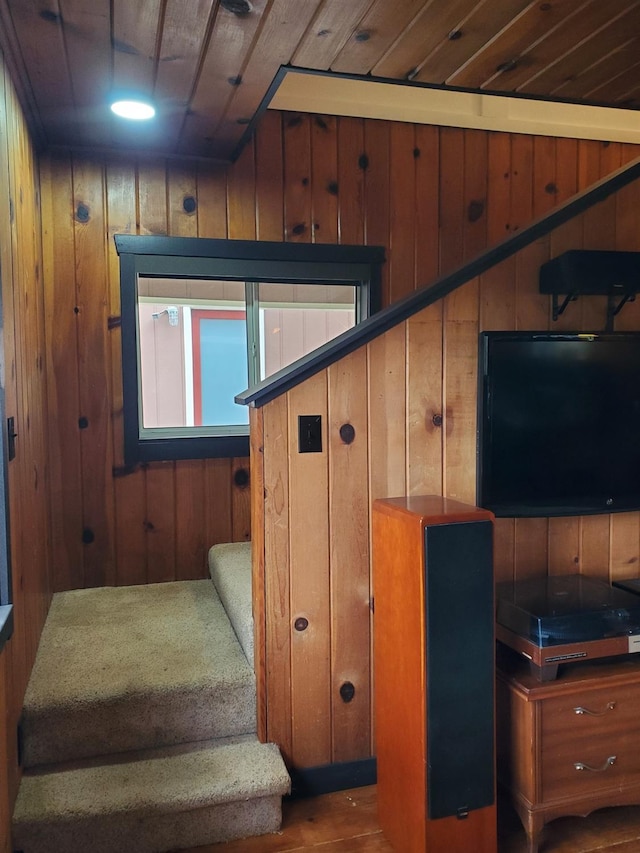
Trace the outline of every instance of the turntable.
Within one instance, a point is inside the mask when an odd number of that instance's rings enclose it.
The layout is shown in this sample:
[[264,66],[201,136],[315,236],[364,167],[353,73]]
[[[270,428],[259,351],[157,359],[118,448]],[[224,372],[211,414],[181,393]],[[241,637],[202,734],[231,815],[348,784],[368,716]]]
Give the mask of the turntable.
[[556,678],[559,664],[640,652],[640,596],[626,589],[611,586],[603,581],[579,575],[569,575],[528,579],[512,583],[502,583],[496,585],[496,638],[528,659],[533,673],[541,682]]

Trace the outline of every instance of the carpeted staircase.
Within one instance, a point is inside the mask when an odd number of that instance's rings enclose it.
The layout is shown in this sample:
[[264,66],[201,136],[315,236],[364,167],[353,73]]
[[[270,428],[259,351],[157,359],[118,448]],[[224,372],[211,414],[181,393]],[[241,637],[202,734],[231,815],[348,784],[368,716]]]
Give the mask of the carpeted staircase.
[[25,853],[157,853],[278,831],[281,819],[281,796],[289,791],[289,778],[276,746],[259,743],[255,734],[255,685],[251,612],[250,545],[242,543],[212,547],[208,558],[212,579],[59,593],[54,597],[25,699],[22,724],[24,773],[13,818],[13,847]]

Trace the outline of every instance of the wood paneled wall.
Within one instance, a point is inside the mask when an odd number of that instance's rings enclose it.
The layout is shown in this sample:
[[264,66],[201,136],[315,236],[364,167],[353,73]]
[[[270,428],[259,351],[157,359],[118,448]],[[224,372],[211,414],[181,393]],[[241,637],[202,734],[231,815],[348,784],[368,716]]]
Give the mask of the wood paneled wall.
[[247,540],[250,536],[249,459],[221,459],[152,463],[131,472],[125,469],[123,455],[119,263],[113,239],[115,233],[130,233],[250,239],[255,237],[255,217],[252,207],[221,169],[200,164],[113,158],[94,158],[71,154],[43,156],[41,166],[43,201],[46,316],[55,590],[106,585],[169,581],[206,576],[206,551],[214,543]]
[[[477,338],[480,329],[550,329],[550,302],[538,293],[539,265],[570,247],[640,249],[640,185],[634,184],[483,275],[252,414],[252,473],[255,485],[253,525],[255,590],[265,598],[257,629],[265,642],[258,675],[263,691],[259,717],[263,736],[280,744],[289,762],[299,768],[366,758],[376,751],[371,723],[373,608],[370,595],[370,514],[372,501],[378,497],[433,493],[475,503],[475,461]],[[283,126],[285,234],[309,238],[312,234],[382,243],[389,248],[384,291],[389,302],[459,265],[636,156],[637,148],[625,146],[347,120],[285,118]],[[640,572],[640,514],[626,513],[618,516],[497,522],[495,571],[499,579],[542,573],[581,572],[605,577]],[[593,297],[572,303],[555,328],[605,328],[605,300]],[[323,415],[323,453],[297,454],[297,417],[310,413]],[[617,328],[640,328],[640,305],[618,316]],[[345,445],[338,431],[347,422],[355,429],[355,441]],[[332,175],[337,175],[337,200],[324,198]],[[337,150],[327,146],[335,128]]]
[[10,851],[9,820],[19,781],[17,757],[17,726],[23,698],[50,600],[51,550],[48,497],[48,459],[46,441],[46,400],[40,197],[37,162],[15,91],[0,53],[0,266],[2,278],[2,341],[0,379],[6,393],[6,415],[16,417],[16,457],[8,464],[11,563],[13,575],[14,635],[0,653],[0,852]]
[[[388,259],[384,272],[384,302],[394,301],[461,263],[637,155],[633,146],[268,112],[252,143],[226,172],[203,162],[50,153],[42,158],[43,228],[55,589],[204,576],[207,547],[216,542],[250,538],[249,486],[241,486],[247,459],[150,464],[130,474],[123,470],[118,261],[112,240],[114,232],[385,245]],[[371,755],[369,579],[369,507],[373,497],[433,491],[473,500],[475,405],[475,348],[478,328],[547,325],[548,307],[535,290],[539,263],[552,249],[540,243],[370,345],[254,415],[256,458],[260,457],[256,430],[264,429],[265,456],[251,471],[256,551],[265,550],[266,574],[256,578],[256,589],[267,583],[266,661],[260,675],[267,687],[261,726],[299,767]],[[580,559],[585,570],[593,558],[560,531],[566,522],[500,526],[501,572],[537,567],[539,551],[555,571],[561,547]],[[634,229],[629,217],[604,215],[600,225],[592,215],[554,235],[553,252],[577,239],[588,245],[632,244]],[[324,413],[324,453],[297,455],[293,428],[298,413]],[[357,430],[351,446],[341,443],[336,428],[348,420]],[[354,699],[346,704],[338,690],[347,681],[355,685]],[[622,548],[618,521],[612,521],[612,554]],[[309,620],[305,632],[292,627],[298,616]],[[631,322],[633,307],[624,308],[619,322]],[[595,310],[577,303],[566,316],[573,323],[571,312]],[[261,481],[268,491],[263,509]]]

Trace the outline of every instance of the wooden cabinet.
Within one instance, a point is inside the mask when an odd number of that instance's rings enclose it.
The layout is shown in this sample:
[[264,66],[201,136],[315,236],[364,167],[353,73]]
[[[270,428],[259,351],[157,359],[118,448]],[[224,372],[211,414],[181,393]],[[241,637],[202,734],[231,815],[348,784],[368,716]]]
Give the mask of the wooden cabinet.
[[497,691],[497,739],[499,780],[509,789],[528,836],[528,853],[537,853],[541,830],[548,821],[564,815],[586,815],[598,808],[640,803],[640,659],[633,657],[615,662],[574,664],[563,669],[556,681],[542,683],[523,668],[512,664],[498,668]]

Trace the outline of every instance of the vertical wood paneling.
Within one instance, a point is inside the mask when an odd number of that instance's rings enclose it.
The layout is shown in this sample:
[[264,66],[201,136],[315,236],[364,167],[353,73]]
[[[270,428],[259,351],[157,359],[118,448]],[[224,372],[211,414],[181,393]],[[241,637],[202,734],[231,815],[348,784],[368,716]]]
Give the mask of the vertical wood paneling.
[[[608,581],[610,576],[610,545],[612,533],[611,528],[612,517],[605,515],[600,516],[592,516],[583,519],[580,548],[580,573]],[[639,567],[636,563],[630,570],[626,577],[638,574]]]
[[[14,614],[14,634],[0,654],[0,850],[8,852],[12,847],[10,840],[10,819],[20,779],[16,733],[23,699],[51,595],[52,545],[48,496],[51,480],[49,460],[46,390],[48,352],[45,346],[45,297],[43,285],[44,263],[52,263],[51,242],[43,248],[39,169],[15,91],[0,54],[0,261],[2,273],[2,367],[0,380],[5,392],[6,415],[15,417],[16,457],[8,463],[10,535]],[[62,199],[62,207],[69,204],[70,193]],[[45,167],[43,184],[51,177]]]
[[116,578],[117,584],[134,584],[147,582],[145,514],[145,479],[143,470],[124,471],[122,363],[120,323],[120,283],[119,262],[113,239],[114,234],[136,234],[136,171],[133,164],[115,160],[107,163],[106,169],[108,242],[107,246],[109,285],[109,316],[112,320],[109,333],[112,389],[112,408],[115,518]]
[[[405,479],[406,437],[404,414],[406,406],[405,368],[406,362],[406,327],[402,324],[368,344],[368,381],[371,391],[369,395],[369,489],[371,501],[383,496],[399,496],[405,493],[406,483]],[[389,409],[396,414],[392,419],[387,416]]]
[[[585,217],[578,218],[447,297],[443,305],[434,305],[367,344],[368,477],[370,502],[378,497],[433,491],[475,501],[475,463],[477,339],[478,329],[545,329],[551,326],[549,298],[538,294],[539,266],[557,253],[584,245]],[[580,167],[576,141],[538,139],[413,128],[413,157],[407,157],[410,129],[364,121],[365,239],[373,235],[388,248],[389,299],[405,292],[408,276],[423,284],[515,230],[525,227],[534,218],[577,190]],[[267,480],[280,484],[288,477],[290,518],[282,510],[274,517],[265,502],[265,543],[265,575],[268,586],[273,569],[278,581],[265,605],[267,646],[275,651],[267,661],[266,710],[271,736],[272,710],[285,740],[293,728],[286,755],[299,765],[317,763],[327,754],[315,743],[312,748],[300,730],[300,708],[305,685],[304,713],[316,722],[327,714],[327,690],[336,688],[335,677],[325,683],[324,657],[318,671],[316,636],[292,630],[292,669],[287,669],[287,630],[301,614],[302,577],[326,611],[326,571],[332,574],[331,608],[324,628],[332,637],[334,677],[336,672],[336,650],[345,644],[332,636],[347,616],[356,619],[360,602],[336,593],[334,555],[353,546],[353,528],[360,524],[365,512],[355,500],[347,501],[363,462],[339,459],[333,444],[333,377],[340,370],[340,396],[358,408],[361,391],[359,372],[349,367],[351,356],[329,368],[329,411],[331,431],[328,492],[324,479],[324,466],[318,459],[319,475],[307,477],[303,506],[298,491],[303,463],[295,451],[295,436],[289,435],[290,455],[272,451],[266,419],[276,416],[277,399],[266,406],[264,451]],[[498,519],[495,529],[495,573],[498,580],[580,571],[601,576],[604,556],[618,575],[635,573],[639,543],[635,520],[625,516],[578,519]],[[306,394],[319,396],[317,376],[287,394],[289,430],[295,430],[297,413],[310,413]],[[343,709],[332,697],[333,760],[347,760],[354,755],[352,743],[338,744]],[[330,555],[323,577],[315,558],[324,549],[324,528],[318,532],[317,506],[328,499]],[[615,219],[633,217],[635,195],[628,195],[608,209]],[[335,527],[335,495],[349,504],[349,527]],[[300,567],[298,555],[302,540],[315,559],[309,573]],[[626,244],[633,241],[634,229],[615,222],[615,231]],[[403,195],[413,195],[413,221],[409,222]],[[595,181],[610,165],[598,156]],[[284,190],[299,201],[305,194],[291,184]],[[291,611],[281,608],[289,579]],[[569,328],[576,314],[555,323],[554,328]],[[583,146],[582,158],[592,163],[593,146]],[[443,429],[433,423],[439,409],[443,417]],[[302,660],[313,674],[304,679]],[[324,724],[316,734],[325,743]],[[301,133],[297,124],[285,133]],[[307,151],[298,138],[297,152]],[[282,575],[288,561],[290,575]]]
[[176,495],[176,563],[175,580],[185,580],[203,577],[206,573],[208,544],[205,538],[206,531],[205,514],[205,462],[201,460],[186,460],[176,465],[175,479]]
[[63,159],[46,159],[42,165],[43,182],[42,189],[46,205],[43,232],[43,253],[47,331],[47,375],[52,527],[55,572],[53,585],[56,590],[83,587],[82,498],[80,444],[78,440],[79,397],[76,299],[74,281],[73,197],[71,163],[68,156]]
[[261,120],[261,131],[255,140],[256,196],[256,239],[282,241],[284,230],[283,173],[284,167],[282,145],[282,118],[280,114],[268,110]]
[[478,282],[476,278],[445,298],[445,319],[443,357],[443,373],[445,412],[444,424],[445,428],[443,490],[444,495],[468,503],[475,504],[475,444],[476,422],[478,330]]
[[231,541],[248,541],[250,537],[250,471],[247,459],[232,459],[231,473],[232,519]]
[[147,534],[147,582],[152,583],[171,581],[176,578],[176,496],[175,463],[171,462],[150,463],[146,469],[145,484],[146,488],[145,495],[146,514],[144,523]]
[[232,501],[231,494],[232,472],[232,459],[218,458],[205,461],[206,469],[206,499],[207,505],[206,522],[207,544],[210,545],[232,541]]
[[443,426],[443,394],[442,371],[443,367],[442,320],[442,306],[433,305],[407,320],[407,454],[406,459],[407,481],[407,493],[413,495],[442,494]]
[[[373,498],[429,491],[475,501],[475,430],[477,334],[479,329],[549,327],[549,301],[537,292],[537,271],[546,258],[595,239],[599,226],[579,218],[417,316],[372,342],[347,365],[338,363],[324,373],[252,414],[254,424],[263,419],[263,468],[250,471],[247,459],[155,464],[115,479],[111,499],[116,508],[111,543],[119,583],[193,577],[206,572],[206,551],[213,542],[249,539],[251,511],[264,527],[255,533],[255,546],[264,556],[253,565],[264,580],[264,660],[258,667],[260,729],[299,767],[365,756],[372,745],[368,696],[371,690],[368,538],[370,505]],[[72,482],[86,482],[87,472],[69,437],[77,429],[79,388],[87,388],[83,340],[75,343],[76,295],[68,292],[67,277],[87,288],[88,249],[78,244],[87,229],[73,219],[80,188],[102,210],[103,242],[94,237],[96,282],[91,311],[97,373],[106,398],[102,432],[108,437],[116,469],[122,463],[118,331],[106,333],[106,320],[118,312],[117,267],[110,242],[116,229],[151,234],[378,244],[388,249],[384,276],[385,302],[395,299],[451,269],[572,194],[582,183],[596,180],[633,152],[566,140],[548,140],[352,119],[330,119],[268,112],[253,141],[225,174],[212,165],[129,159],[105,162],[48,157],[43,171],[46,199],[44,233],[50,416],[56,425],[51,447],[66,447]],[[581,571],[597,574],[605,557],[612,573],[637,573],[638,523],[603,517],[550,523],[546,520],[500,520],[496,528],[496,576],[505,578],[547,571]],[[69,586],[90,546],[80,546],[83,490],[76,489],[60,513],[58,583]],[[606,240],[622,247],[633,246],[636,195],[629,190],[607,206]],[[297,453],[297,415],[321,414],[324,422],[324,451],[318,455]],[[589,310],[597,321],[599,309],[573,304],[554,328],[570,328]],[[345,446],[335,434],[338,422],[348,420],[357,428],[354,444]],[[618,327],[640,328],[636,306],[625,306]],[[345,704],[336,691],[346,679],[357,687],[353,701]],[[69,330],[64,347],[54,323],[64,321]],[[52,470],[52,486],[62,489],[62,469]],[[30,331],[17,347],[21,354],[33,345]],[[310,620],[306,631],[293,628],[298,616]],[[63,388],[64,370],[71,369],[71,385]],[[20,392],[28,401],[32,386],[22,383]],[[194,197],[196,210],[184,206],[185,197]],[[105,473],[101,489],[109,500]]]
[[113,498],[113,449],[110,412],[111,385],[108,332],[109,288],[107,274],[105,235],[105,200],[104,171],[102,164],[75,157],[73,161],[76,293],[78,324],[79,406],[78,417],[86,418],[87,428],[78,429],[82,458],[82,484],[84,560],[84,586],[111,584],[115,581]]
[[[390,188],[390,143],[389,122],[366,122],[364,130],[365,149],[362,164],[365,174],[365,244],[386,246],[390,220],[389,196]],[[389,264],[385,263],[382,273],[382,304],[390,304],[390,287]]]
[[463,235],[464,243],[463,252],[465,260],[469,260],[479,254],[487,246],[487,214],[488,192],[487,180],[488,166],[488,145],[487,134],[481,131],[467,130],[464,134],[464,230]]
[[265,557],[265,528],[263,522],[265,510],[264,447],[264,410],[251,407],[250,412],[250,456],[252,476],[251,509],[251,526],[253,534],[251,541],[252,567],[252,586],[253,600],[252,604],[254,651],[254,668],[256,680],[257,707],[256,712],[256,730],[258,738],[263,742],[268,741],[267,700],[266,608]]
[[[369,651],[370,647],[369,506],[367,475],[368,442],[366,376],[366,352],[364,348],[328,368],[329,529],[330,549],[332,761],[345,761],[368,757],[370,745],[370,706]],[[343,697],[341,689],[355,688],[353,698]],[[353,436],[340,433],[345,427],[353,429]]]
[[[291,646],[292,714],[292,748],[297,760],[304,766],[322,765],[331,762],[330,632],[330,591],[329,572],[328,440],[327,381],[326,373],[322,372],[288,392],[289,402],[289,521],[291,581],[291,620],[305,619],[309,623],[304,630],[293,630]],[[319,415],[322,419],[322,453],[298,453],[298,415]]]
[[464,240],[463,236],[465,224],[464,205],[464,134],[450,128],[442,128],[440,132],[440,176],[439,245],[440,267],[439,271],[441,275],[451,272],[462,263]]
[[389,194],[390,226],[387,240],[390,289],[390,301],[394,302],[411,293],[415,287],[415,162],[417,155],[414,129],[411,125],[394,122],[390,124],[390,173]]
[[212,169],[200,164],[197,173],[197,237],[223,239],[227,237],[227,219],[226,204],[227,200],[226,185],[226,173],[222,168]]
[[[175,580],[181,580],[202,577],[206,570],[206,553],[207,549],[205,515],[205,463],[199,459],[175,462]],[[195,165],[184,165],[172,163],[167,168],[168,196],[168,222],[170,235],[186,237],[197,237],[199,232],[198,177]]]
[[[146,533],[146,565],[147,583],[169,581],[175,579],[175,463],[151,463],[145,470],[144,514],[143,523]],[[169,179],[164,161],[157,160],[138,165],[138,206],[139,230],[140,234],[156,234],[163,235],[168,233],[168,211]]]
[[[263,414],[264,446],[269,452],[264,454],[264,550],[265,560],[266,666],[267,672],[266,697],[267,739],[279,744],[286,761],[292,761],[295,755],[293,743],[291,698],[292,676],[292,660],[291,656],[293,624],[291,605],[291,550],[289,538],[290,521],[289,514],[290,501],[288,471],[289,446],[288,397],[284,394],[266,406]],[[261,495],[253,499],[261,504]],[[258,511],[253,518],[260,518]]]
[[284,154],[284,199],[285,221],[285,239],[289,241],[311,242],[312,236],[311,207],[311,173],[312,175],[310,121],[309,117],[298,114],[285,114],[283,118],[284,122],[283,142]]
[[332,244],[338,242],[338,154],[336,144],[337,131],[335,118],[330,116],[314,116],[311,121],[310,132],[311,162],[311,226],[309,239],[316,243]]
[[359,119],[341,117],[337,121],[338,193],[338,239],[340,243],[360,245],[364,243],[365,217],[365,164],[362,158],[365,157],[364,122]]

